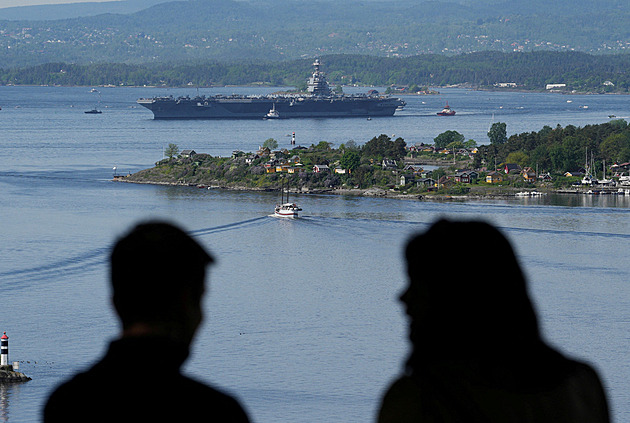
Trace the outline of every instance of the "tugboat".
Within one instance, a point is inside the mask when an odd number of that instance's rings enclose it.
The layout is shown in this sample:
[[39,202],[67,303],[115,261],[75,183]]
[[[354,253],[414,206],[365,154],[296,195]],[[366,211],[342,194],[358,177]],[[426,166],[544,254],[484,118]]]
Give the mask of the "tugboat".
[[451,109],[447,102],[445,107],[444,107],[442,111],[437,113],[438,116],[453,116],[456,114],[455,110]]
[[275,108],[275,102],[269,112],[265,115],[265,119],[278,119],[280,118],[280,114],[278,112]]

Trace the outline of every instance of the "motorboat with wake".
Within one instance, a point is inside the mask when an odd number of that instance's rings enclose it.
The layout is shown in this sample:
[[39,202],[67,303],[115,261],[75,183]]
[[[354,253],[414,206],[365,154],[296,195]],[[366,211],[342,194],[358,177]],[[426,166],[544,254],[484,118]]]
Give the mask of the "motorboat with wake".
[[300,217],[298,212],[303,210],[296,204],[289,201],[289,192],[287,187],[287,191],[286,200],[284,197],[284,182],[281,188],[281,202],[275,206],[274,213],[274,217],[295,218]]

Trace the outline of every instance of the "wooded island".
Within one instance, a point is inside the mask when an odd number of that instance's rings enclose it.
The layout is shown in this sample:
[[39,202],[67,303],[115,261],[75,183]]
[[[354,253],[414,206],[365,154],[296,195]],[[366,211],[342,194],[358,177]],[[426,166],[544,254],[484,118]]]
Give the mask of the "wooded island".
[[[393,139],[383,134],[375,137],[360,146],[352,140],[335,148],[326,140],[309,147],[297,146],[291,149],[278,149],[277,141],[270,138],[255,152],[234,151],[231,157],[216,157],[191,150],[180,150],[177,145],[171,143],[165,153],[167,157],[151,168],[124,177],[116,175],[115,179],[130,182],[180,185],[251,190],[279,190],[282,184],[300,192],[333,192],[375,195],[439,197],[459,195],[513,195],[524,190],[555,191],[571,190],[578,192],[599,187],[625,187],[630,167],[630,128],[625,120],[614,120],[607,123],[587,126],[545,127],[539,131],[506,136],[506,125],[500,122],[494,123],[488,133],[490,143],[480,146],[473,140],[466,141],[457,131],[447,131],[437,136],[432,144],[407,145],[402,138]],[[424,170],[428,164],[433,170]]]

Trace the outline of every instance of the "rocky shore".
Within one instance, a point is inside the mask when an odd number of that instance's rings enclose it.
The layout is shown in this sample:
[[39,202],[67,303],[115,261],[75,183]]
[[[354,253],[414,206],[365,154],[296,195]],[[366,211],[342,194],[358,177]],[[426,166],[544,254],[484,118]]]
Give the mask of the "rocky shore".
[[23,373],[14,371],[12,365],[8,365],[4,366],[0,366],[0,383],[24,382],[32,379]]
[[[530,190],[511,187],[500,187],[478,186],[473,185],[471,191],[464,195],[452,195],[431,193],[423,194],[409,194],[399,190],[374,187],[363,189],[351,188],[310,189],[306,188],[288,190],[293,194],[324,194],[358,196],[397,199],[431,201],[455,201],[489,199],[503,199],[515,197],[519,193],[535,190]],[[117,178],[113,181],[130,183],[190,187],[196,187],[202,189],[222,189],[226,190],[260,192],[269,191],[277,191],[277,189],[265,188],[257,188],[234,184],[228,184],[215,181],[208,184],[193,184],[181,182],[154,181],[143,178],[142,180],[134,178],[131,174],[130,177]],[[547,189],[542,193],[575,194],[584,194],[583,190],[563,190]]]

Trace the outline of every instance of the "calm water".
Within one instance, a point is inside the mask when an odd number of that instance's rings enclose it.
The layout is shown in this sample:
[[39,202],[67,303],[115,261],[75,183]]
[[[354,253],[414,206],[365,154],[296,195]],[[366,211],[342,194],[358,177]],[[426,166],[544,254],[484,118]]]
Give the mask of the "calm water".
[[[630,200],[624,197],[593,198],[560,196],[492,202],[438,203],[330,196],[299,196],[305,218],[289,222],[268,217],[276,195],[111,183],[112,166],[125,173],[148,167],[161,158],[163,147],[169,143],[216,155],[229,155],[235,148],[250,152],[270,136],[289,146],[288,134],[295,131],[299,144],[308,145],[324,140],[338,145],[351,139],[360,144],[381,133],[403,137],[408,143],[428,142],[445,130],[454,129],[483,144],[491,121],[506,121],[509,133],[539,130],[544,125],[583,125],[608,121],[611,113],[623,118],[630,99],[624,96],[574,96],[445,90],[441,96],[405,98],[409,106],[398,117],[377,119],[326,119],[274,121],[152,121],[150,112],[134,106],[135,98],[157,94],[195,93],[188,90],[102,88],[101,115],[84,115],[99,99],[86,88],[0,87],[0,289],[0,329],[10,336],[10,360],[21,360],[21,369],[34,379],[23,385],[0,386],[0,421],[21,422],[37,421],[46,396],[56,384],[98,358],[118,329],[109,301],[106,258],[113,239],[139,219],[158,217],[174,220],[190,231],[219,258],[211,272],[209,294],[205,301],[206,317],[185,372],[238,395],[255,422],[372,421],[383,389],[398,372],[407,353],[405,321],[397,299],[405,281],[400,253],[407,238],[441,216],[487,219],[501,227],[514,244],[528,276],[545,337],[568,354],[591,362],[601,372],[617,423],[630,420],[630,371],[626,356],[630,346],[630,273],[625,254],[630,238]],[[451,254],[456,265],[492,267],[490,246],[476,240],[453,240],[453,251],[427,251],[434,254]],[[446,101],[459,112],[455,118],[434,117]],[[460,244],[473,251],[472,257],[458,257]],[[229,88],[209,92],[266,91]]]

